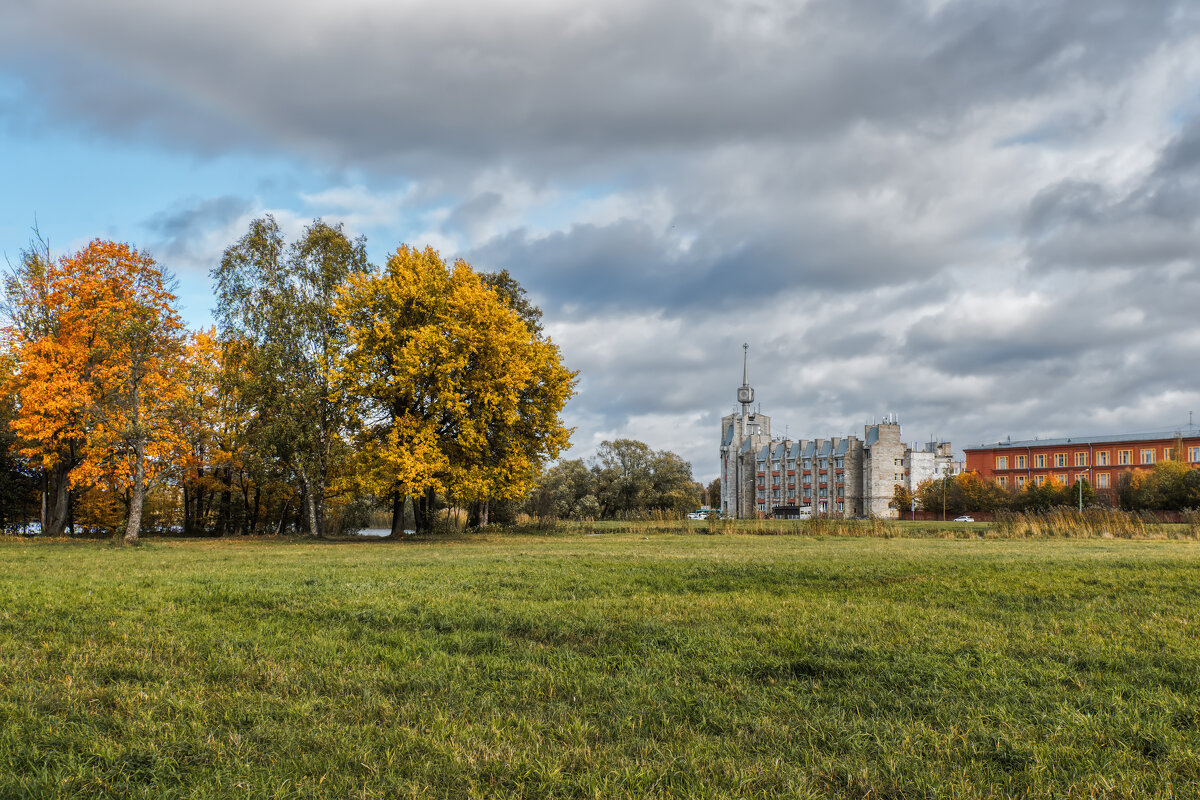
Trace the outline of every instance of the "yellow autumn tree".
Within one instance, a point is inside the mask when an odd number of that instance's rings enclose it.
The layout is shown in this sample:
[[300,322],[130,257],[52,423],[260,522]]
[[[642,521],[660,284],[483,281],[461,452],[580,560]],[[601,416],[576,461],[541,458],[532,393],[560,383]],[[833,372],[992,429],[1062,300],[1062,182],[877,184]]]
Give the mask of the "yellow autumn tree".
[[137,541],[147,488],[176,462],[183,447],[177,423],[184,330],[175,306],[176,299],[154,259],[125,244],[96,240],[83,250],[54,262],[44,259],[38,265],[39,286],[15,299],[21,311],[32,316],[51,311],[54,317],[44,326],[13,326],[11,351],[18,370],[10,383],[18,398],[18,412],[12,426],[18,436],[22,454],[49,472],[66,467],[70,488],[78,493],[102,485],[126,500],[125,541]]
[[434,250],[400,246],[382,269],[348,277],[334,305],[334,314],[347,329],[348,348],[337,368],[337,380],[354,399],[353,426],[356,433],[356,468],[352,473],[360,489],[393,500],[393,534],[397,533],[404,499],[414,497],[419,528],[429,528],[434,492],[453,491],[459,499],[484,503],[484,525],[487,499],[518,497],[527,491],[545,460],[553,458],[568,444],[570,431],[563,426],[559,414],[573,390],[575,374],[563,367],[557,347],[527,322],[463,260],[448,266]]

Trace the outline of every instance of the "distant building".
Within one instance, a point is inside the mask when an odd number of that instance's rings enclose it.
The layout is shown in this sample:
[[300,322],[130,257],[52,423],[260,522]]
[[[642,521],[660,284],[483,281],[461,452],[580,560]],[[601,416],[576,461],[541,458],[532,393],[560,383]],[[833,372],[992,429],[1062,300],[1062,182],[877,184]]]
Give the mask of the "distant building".
[[1119,475],[1126,472],[1149,469],[1162,460],[1180,459],[1195,468],[1200,467],[1200,434],[1193,430],[1186,433],[1179,432],[1141,433],[995,442],[965,448],[966,469],[1005,486],[1020,490],[1030,483],[1041,484],[1052,479],[1069,486],[1079,479],[1087,480],[1091,487],[1102,490],[1117,488]]
[[898,510],[890,507],[897,483],[911,489],[930,477],[961,472],[962,465],[953,461],[950,442],[931,442],[918,449],[901,442],[901,427],[896,416],[885,417],[884,423],[865,425],[863,438],[852,436],[794,440],[772,438],[770,417],[750,410],[755,394],[748,382],[748,367],[744,356],[743,384],[737,392],[742,411],[727,415],[721,420],[721,512],[726,517],[745,518],[760,516],[788,517],[821,516],[849,517],[866,515],[887,518],[898,517]]

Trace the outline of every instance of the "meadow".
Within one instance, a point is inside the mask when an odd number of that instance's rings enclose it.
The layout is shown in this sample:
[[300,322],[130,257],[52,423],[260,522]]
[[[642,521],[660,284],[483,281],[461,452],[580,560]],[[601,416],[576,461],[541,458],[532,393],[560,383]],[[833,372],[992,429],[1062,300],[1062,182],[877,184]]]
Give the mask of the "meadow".
[[98,542],[0,539],[0,797],[482,797],[1177,798],[1200,796],[1200,542],[1171,540],[714,535],[575,530],[549,535],[474,535],[410,541],[148,540],[134,549]]

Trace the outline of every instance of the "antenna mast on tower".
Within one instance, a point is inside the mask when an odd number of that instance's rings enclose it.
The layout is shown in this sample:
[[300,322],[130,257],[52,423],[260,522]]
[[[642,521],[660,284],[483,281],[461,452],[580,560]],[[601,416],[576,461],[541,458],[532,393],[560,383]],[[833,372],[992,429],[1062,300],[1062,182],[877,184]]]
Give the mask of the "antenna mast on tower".
[[743,384],[738,390],[737,395],[738,401],[742,407],[742,413],[743,417],[748,416],[749,412],[749,406],[753,403],[754,397],[754,392],[748,382],[748,343],[743,343],[744,354],[743,375]]

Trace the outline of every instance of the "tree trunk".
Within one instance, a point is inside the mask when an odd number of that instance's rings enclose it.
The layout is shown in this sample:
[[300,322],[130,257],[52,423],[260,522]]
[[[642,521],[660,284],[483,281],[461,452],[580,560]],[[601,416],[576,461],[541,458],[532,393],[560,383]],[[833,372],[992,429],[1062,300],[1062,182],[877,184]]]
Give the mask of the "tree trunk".
[[414,513],[417,532],[428,533],[433,530],[434,516],[434,507],[436,500],[436,495],[432,487],[428,487],[420,498],[414,498]]
[[69,519],[70,502],[69,469],[65,460],[50,470],[44,473],[43,496],[41,520],[42,534],[53,537],[60,537],[64,535]]
[[301,466],[298,470],[304,490],[304,511],[309,534],[314,537],[319,537],[321,533],[321,510],[319,506],[318,493],[323,494],[323,486],[314,485],[307,473]]
[[183,502],[183,535],[186,537],[192,535],[192,513],[190,492],[185,478],[182,488]]
[[227,466],[222,468],[220,472],[221,480],[221,487],[220,502],[218,508],[218,535],[223,538],[231,533],[232,509],[231,468]]
[[141,522],[146,490],[145,481],[145,460],[143,436],[138,435],[135,441],[135,464],[128,520],[124,540],[125,544],[132,545],[137,543]]
[[258,534],[258,519],[259,513],[262,513],[263,507],[263,498],[262,491],[256,486],[254,489],[254,515],[250,520],[250,535]]
[[487,527],[489,523],[489,500],[485,498],[479,501],[479,516],[478,527],[483,528]]
[[403,523],[404,509],[406,497],[397,490],[393,493],[392,504],[392,516],[390,537],[394,538],[400,538],[403,534]]
[[277,536],[282,535],[288,514],[288,508],[290,504],[290,499],[285,501],[282,509],[280,518],[275,535]]

